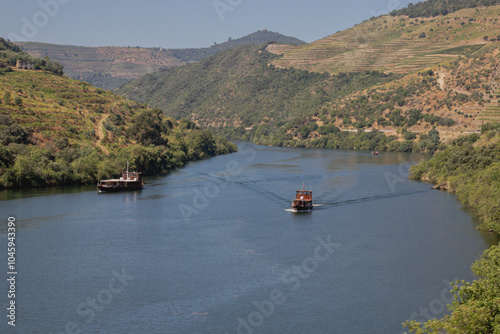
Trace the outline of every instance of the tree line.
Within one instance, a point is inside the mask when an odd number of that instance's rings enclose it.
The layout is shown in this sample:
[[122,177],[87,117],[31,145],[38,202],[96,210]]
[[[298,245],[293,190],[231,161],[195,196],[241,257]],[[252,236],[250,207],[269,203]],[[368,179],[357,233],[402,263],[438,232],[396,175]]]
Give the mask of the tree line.
[[492,6],[500,3],[500,0],[452,0],[454,1],[446,0],[426,0],[428,1],[419,2],[415,4],[409,3],[407,7],[392,11],[390,15],[394,16],[405,15],[411,18],[420,17],[434,17],[440,15],[446,15],[462,9],[479,7],[484,6]]
[[0,113],[0,188],[22,188],[64,185],[92,184],[101,179],[119,176],[129,160],[131,168],[147,175],[164,175],[179,167],[184,166],[187,162],[236,151],[236,145],[223,138],[215,136],[209,131],[200,129],[192,122],[184,119],[178,122],[165,118],[160,110],[145,110],[134,117],[127,131],[127,135],[133,143],[124,147],[120,147],[107,154],[89,143],[84,145],[70,144],[66,138],[55,138],[46,146],[35,145],[31,130],[20,125],[8,115]]

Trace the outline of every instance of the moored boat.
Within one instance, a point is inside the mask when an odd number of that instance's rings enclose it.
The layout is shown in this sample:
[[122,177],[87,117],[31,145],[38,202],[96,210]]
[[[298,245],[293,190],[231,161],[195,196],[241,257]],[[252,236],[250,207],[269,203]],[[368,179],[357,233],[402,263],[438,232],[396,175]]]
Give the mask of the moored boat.
[[114,179],[102,180],[97,183],[97,186],[100,192],[108,192],[127,191],[140,190],[143,188],[144,184],[140,173],[136,172],[129,172],[128,163],[127,164],[127,172],[122,172],[122,176],[118,179]]
[[311,210],[313,209],[312,198],[312,190],[306,190],[304,182],[303,185],[302,189],[296,190],[296,197],[293,201],[291,207],[293,210],[300,211],[304,211]]

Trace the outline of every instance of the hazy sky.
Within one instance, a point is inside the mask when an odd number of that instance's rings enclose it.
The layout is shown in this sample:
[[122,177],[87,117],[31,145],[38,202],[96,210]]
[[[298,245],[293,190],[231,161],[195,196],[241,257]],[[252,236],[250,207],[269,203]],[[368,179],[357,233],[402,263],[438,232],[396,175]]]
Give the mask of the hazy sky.
[[226,41],[229,37],[238,38],[258,30],[266,29],[311,42],[352,26],[370,18],[407,5],[411,1],[405,0],[320,0],[316,1],[292,0],[124,0],[117,1],[105,0],[3,0],[0,12],[0,37],[9,38],[14,41],[24,40],[62,44],[89,46],[133,46],[173,48],[204,47]]

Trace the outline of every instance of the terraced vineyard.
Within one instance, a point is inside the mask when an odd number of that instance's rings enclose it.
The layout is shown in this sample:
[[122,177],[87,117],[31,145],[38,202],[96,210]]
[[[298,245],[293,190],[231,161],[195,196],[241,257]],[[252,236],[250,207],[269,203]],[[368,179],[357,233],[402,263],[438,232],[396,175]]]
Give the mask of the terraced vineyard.
[[312,71],[333,73],[372,70],[405,73],[421,70],[460,56],[473,54],[487,44],[498,43],[500,32],[500,25],[497,20],[500,13],[500,5],[486,8],[466,9],[449,15],[432,18],[417,18],[411,19],[405,16],[382,16],[362,23],[350,29],[337,33],[318,41],[302,46],[293,46],[269,45],[268,51],[283,56],[273,63],[279,67],[295,67]]
[[488,102],[483,108],[478,118],[478,120],[482,122],[493,121],[500,121],[500,60],[499,60],[492,72],[489,79],[489,87],[491,90],[486,92],[488,95]]
[[481,113],[478,119],[482,121],[500,121],[500,105],[496,106],[489,106],[484,109]]
[[0,95],[10,94],[12,101],[18,101],[8,105],[4,104],[0,107],[2,111],[6,112],[18,123],[33,130],[33,135],[41,146],[58,138],[66,138],[71,143],[82,145],[89,144],[102,147],[100,143],[104,140],[108,144],[123,146],[125,138],[118,138],[102,129],[102,124],[98,121],[109,114],[114,114],[120,117],[129,117],[142,108],[138,103],[128,101],[109,92],[92,86],[87,83],[71,80],[65,77],[52,75],[39,71],[16,71],[0,76]]
[[131,47],[99,47],[95,48],[91,47],[71,46],[29,42],[19,42],[18,44],[28,53],[32,56],[42,58],[48,56],[50,59],[58,62],[65,66],[65,74],[72,78],[87,81],[97,80],[99,76],[103,77],[107,75],[114,78],[117,86],[133,79],[162,68],[182,65],[183,62],[174,57],[170,50],[160,49],[151,49]]

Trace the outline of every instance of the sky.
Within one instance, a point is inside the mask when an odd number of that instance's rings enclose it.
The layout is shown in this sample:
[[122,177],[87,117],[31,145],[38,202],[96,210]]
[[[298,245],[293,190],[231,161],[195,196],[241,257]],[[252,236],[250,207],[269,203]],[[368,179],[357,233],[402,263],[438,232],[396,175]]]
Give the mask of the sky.
[[412,1],[404,0],[308,0],[141,0],[15,0],[4,0],[0,10],[0,37],[7,38],[13,41],[32,41],[58,44],[88,46],[130,46],[176,48],[189,48],[208,47],[214,44],[245,36],[255,31],[265,29],[298,38],[309,43],[353,26],[373,16],[377,16],[408,5]]

